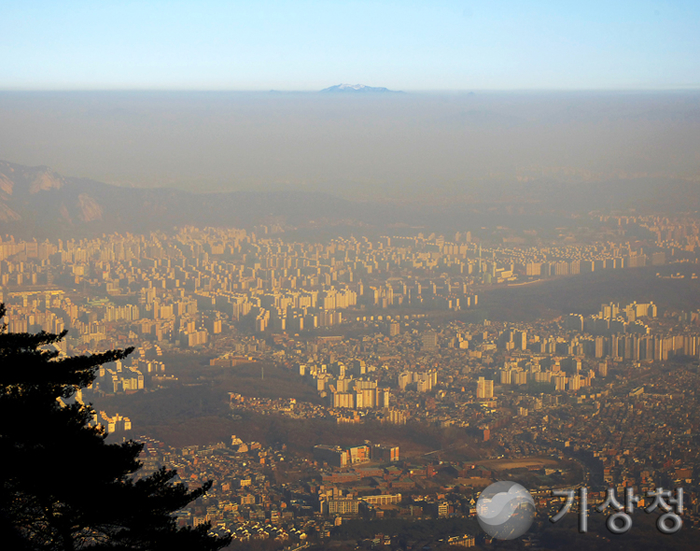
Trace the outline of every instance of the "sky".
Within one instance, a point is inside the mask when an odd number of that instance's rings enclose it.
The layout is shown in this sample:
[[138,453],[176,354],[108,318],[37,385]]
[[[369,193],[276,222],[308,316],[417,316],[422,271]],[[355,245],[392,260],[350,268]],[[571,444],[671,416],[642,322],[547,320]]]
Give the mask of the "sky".
[[692,1],[469,1],[433,0],[309,1],[305,0],[247,1],[76,1],[0,0],[0,90],[317,90],[340,83],[363,84],[401,90],[659,90],[700,88],[700,2]]

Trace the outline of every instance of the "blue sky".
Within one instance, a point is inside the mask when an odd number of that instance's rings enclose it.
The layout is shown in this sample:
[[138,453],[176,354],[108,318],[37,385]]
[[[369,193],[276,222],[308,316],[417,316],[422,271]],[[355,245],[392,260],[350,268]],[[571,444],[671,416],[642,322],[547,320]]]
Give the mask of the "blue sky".
[[343,82],[367,84],[405,90],[652,89],[700,88],[700,1],[506,1],[472,2],[443,0],[363,1],[154,1],[0,1],[0,90],[58,89],[136,89],[315,90]]

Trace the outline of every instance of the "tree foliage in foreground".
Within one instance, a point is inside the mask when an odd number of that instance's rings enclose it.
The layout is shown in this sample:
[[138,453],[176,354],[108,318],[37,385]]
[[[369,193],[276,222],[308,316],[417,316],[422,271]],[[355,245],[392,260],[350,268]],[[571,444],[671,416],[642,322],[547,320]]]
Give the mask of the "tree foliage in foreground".
[[[0,454],[3,472],[0,484],[0,532],[4,549],[23,550],[193,550],[216,550],[228,545],[230,538],[211,535],[209,523],[192,528],[178,526],[173,513],[204,494],[211,486],[211,482],[190,492],[184,485],[173,483],[176,471],[163,469],[137,481],[131,476],[141,467],[137,457],[144,445],[131,441],[120,444],[107,444],[105,430],[90,425],[95,413],[91,407],[71,400],[77,390],[91,384],[100,365],[127,357],[133,349],[111,351],[89,356],[61,357],[53,345],[61,341],[67,333],[51,334],[6,333],[4,327],[0,337]],[[5,315],[4,305],[0,304],[0,319]]]

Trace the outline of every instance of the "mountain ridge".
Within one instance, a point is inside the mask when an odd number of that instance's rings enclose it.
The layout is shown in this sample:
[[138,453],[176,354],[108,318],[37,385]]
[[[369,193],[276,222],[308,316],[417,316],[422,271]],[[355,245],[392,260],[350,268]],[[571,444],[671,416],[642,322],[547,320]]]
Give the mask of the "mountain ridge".
[[170,188],[144,188],[122,187],[89,179],[64,176],[46,166],[29,167],[0,160],[0,234],[11,234],[19,238],[80,237],[116,232],[144,233],[189,225],[250,228],[262,224],[280,225],[289,228],[347,227],[350,232],[359,227],[366,231],[387,231],[396,224],[426,227],[449,233],[455,228],[478,227],[495,224],[523,229],[554,222],[564,225],[570,223],[572,214],[584,215],[598,209],[643,213],[700,211],[700,183],[664,178],[611,179],[589,182],[564,182],[550,177],[520,182],[507,180],[475,182],[457,187],[446,186],[428,191],[403,187],[399,189],[384,189],[390,196],[382,198],[380,189],[376,197],[362,201],[346,193],[347,199],[320,190],[232,191],[208,193]]
[[28,167],[0,160],[0,232],[21,236],[42,237],[56,235],[90,234],[115,231],[143,232],[186,225],[243,227],[261,223],[268,219],[283,217],[291,224],[315,218],[322,212],[327,216],[344,216],[348,210],[349,201],[318,191],[236,191],[212,193],[201,193],[169,188],[140,188],[122,187],[84,178],[62,176],[47,166]]
[[321,90],[322,93],[349,93],[353,94],[360,93],[360,94],[367,93],[400,93],[402,92],[388,89],[384,87],[373,87],[360,84],[351,85],[345,83],[341,83]]

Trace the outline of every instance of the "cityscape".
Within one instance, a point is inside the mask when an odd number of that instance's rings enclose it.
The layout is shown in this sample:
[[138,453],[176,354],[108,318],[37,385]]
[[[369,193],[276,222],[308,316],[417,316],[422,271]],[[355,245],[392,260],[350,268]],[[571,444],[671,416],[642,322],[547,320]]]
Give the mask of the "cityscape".
[[[79,398],[97,406],[94,423],[104,426],[113,438],[145,441],[140,477],[163,467],[177,470],[179,480],[192,486],[215,481],[209,493],[176,515],[182,527],[211,523],[213,530],[233,535],[233,545],[285,548],[387,545],[405,549],[436,545],[482,546],[491,543],[475,524],[477,497],[490,480],[514,479],[524,483],[535,499],[539,532],[526,537],[529,545],[554,546],[564,535],[545,522],[561,502],[552,492],[584,484],[591,508],[613,487],[621,497],[629,487],[643,494],[658,488],[684,488],[683,535],[699,523],[695,395],[700,375],[700,305],[693,302],[669,303],[669,285],[697,285],[700,220],[692,217],[592,215],[585,230],[563,232],[553,240],[502,237],[480,228],[442,235],[339,237],[320,242],[288,240],[289,228],[261,225],[251,230],[190,227],[141,235],[113,234],[91,239],[24,240],[4,235],[0,248],[5,320],[9,332],[67,332],[60,352],[69,356],[135,346],[129,358],[105,364]],[[659,288],[627,301],[607,301],[607,294],[581,298],[580,309],[553,316],[492,320],[488,311],[498,312],[499,294],[618,274],[628,282],[644,276]],[[200,404],[172,419],[152,412],[153,397],[185,401],[195,392]],[[407,525],[430,524],[431,533],[404,534]]]
[[700,2],[556,2],[212,0],[108,2],[6,0],[0,10],[0,406],[0,548],[12,551],[599,551],[697,550],[700,524]]

